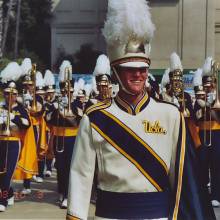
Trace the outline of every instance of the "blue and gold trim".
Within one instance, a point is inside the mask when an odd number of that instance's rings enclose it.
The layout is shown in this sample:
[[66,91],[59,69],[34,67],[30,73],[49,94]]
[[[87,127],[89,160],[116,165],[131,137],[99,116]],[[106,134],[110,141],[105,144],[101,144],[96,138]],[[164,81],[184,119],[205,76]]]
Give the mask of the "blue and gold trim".
[[120,108],[124,111],[125,111],[130,114],[132,115],[136,115],[144,109],[148,104],[150,100],[148,94],[146,93],[144,93],[142,97],[139,102],[138,102],[136,106],[132,106],[124,100],[118,95],[116,96],[115,101],[119,108]]
[[180,147],[179,164],[177,172],[176,170],[177,178],[177,189],[176,193],[175,204],[173,213],[173,217],[172,220],[177,220],[178,213],[179,209],[179,205],[181,196],[183,176],[184,162],[185,157],[186,137],[186,131],[184,117],[182,113],[181,112],[181,117],[180,132],[181,136],[180,137],[180,144],[179,142]]
[[106,102],[100,102],[89,107],[86,111],[86,113],[87,115],[96,110],[100,109],[104,109],[110,106],[112,102],[110,101]]
[[104,110],[99,110],[89,115],[92,127],[108,142],[125,157],[132,163],[136,166],[136,167],[153,185],[158,191],[163,191],[167,190],[169,185],[168,174],[168,169],[164,161],[154,152],[150,146],[129,128],[124,124],[117,118],[108,112]]

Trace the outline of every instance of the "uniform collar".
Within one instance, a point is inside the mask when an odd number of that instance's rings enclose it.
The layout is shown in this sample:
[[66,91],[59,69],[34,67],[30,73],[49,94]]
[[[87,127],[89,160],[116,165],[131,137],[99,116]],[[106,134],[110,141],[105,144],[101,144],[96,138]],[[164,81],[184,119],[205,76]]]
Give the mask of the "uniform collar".
[[147,92],[145,92],[142,97],[139,101],[136,106],[133,106],[129,104],[129,103],[124,100],[123,99],[123,98],[118,95],[115,97],[115,101],[119,108],[128,113],[132,115],[136,115],[144,109],[148,104],[150,100],[149,96],[148,96]]

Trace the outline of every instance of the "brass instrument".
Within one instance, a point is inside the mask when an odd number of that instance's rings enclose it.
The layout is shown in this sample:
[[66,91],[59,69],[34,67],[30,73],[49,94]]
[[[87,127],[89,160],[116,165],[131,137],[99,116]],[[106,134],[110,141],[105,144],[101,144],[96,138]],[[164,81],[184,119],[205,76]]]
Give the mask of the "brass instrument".
[[[216,92],[216,98],[214,103],[212,107],[211,105],[209,108],[209,117],[208,121],[209,123],[209,127],[208,129],[204,129],[204,145],[208,147],[212,145],[212,116],[211,111],[214,110],[218,110],[220,109],[219,92],[219,84],[218,86],[219,81],[219,77],[218,73],[219,67],[219,63],[215,61],[215,62],[212,63],[212,67],[211,67],[213,82],[214,83],[216,82],[215,90]],[[205,104],[204,113],[204,122],[207,121],[207,107]],[[205,103],[207,103],[207,97],[206,95]],[[207,134],[209,137],[208,139]],[[207,133],[208,131],[208,134]]]
[[72,112],[71,105],[71,87],[72,73],[69,67],[66,67],[65,70],[65,87],[67,94],[68,101],[67,108],[64,108],[64,112],[63,117],[70,118],[68,117],[74,118],[76,117],[74,113]]
[[182,77],[179,73],[180,70],[177,70],[177,74],[175,76],[175,72],[174,75],[172,79],[172,84],[173,96],[175,96],[178,100],[181,105],[181,110],[183,114],[184,117],[190,117],[190,113],[186,108],[185,101],[184,88],[184,84],[182,78]]
[[[211,134],[212,136],[211,123],[212,123],[211,120],[211,108],[209,108],[209,127],[208,129],[204,129],[203,142],[205,146],[209,147],[212,145],[212,141]],[[208,108],[205,103],[204,113],[204,122],[208,121],[207,120],[207,108]],[[205,96],[205,102],[206,104],[207,102],[207,96]],[[207,136],[208,134],[209,138]]]
[[[58,144],[59,136],[56,136],[56,144],[55,148],[57,153],[62,153],[64,150],[64,136],[63,134],[62,145],[60,149],[58,146]],[[59,121],[60,117],[60,113],[59,115],[60,109],[61,97],[59,94],[56,99],[57,99],[58,107],[57,122],[57,126]]]
[[31,107],[30,112],[31,115],[34,116],[38,113],[37,105],[36,96],[36,64],[32,64],[31,75],[31,76],[33,83],[33,95],[32,93],[33,98]]
[[[10,122],[11,104],[13,89],[14,88],[10,88],[9,93],[8,108],[7,115],[7,119],[5,129],[2,131],[1,131],[0,135],[3,136],[9,137],[11,135],[10,126]],[[0,174],[6,173],[7,171],[7,165],[8,149],[8,142],[7,140],[6,146],[5,159],[5,163],[3,169],[4,170],[0,170]],[[4,109],[0,109],[2,111],[4,111]]]
[[218,72],[219,68],[219,63],[215,61],[212,65],[212,74],[214,78],[216,81],[216,88],[215,86],[216,92],[216,97],[213,107],[212,105],[212,110],[213,108],[215,110],[220,109],[219,93],[219,76]]

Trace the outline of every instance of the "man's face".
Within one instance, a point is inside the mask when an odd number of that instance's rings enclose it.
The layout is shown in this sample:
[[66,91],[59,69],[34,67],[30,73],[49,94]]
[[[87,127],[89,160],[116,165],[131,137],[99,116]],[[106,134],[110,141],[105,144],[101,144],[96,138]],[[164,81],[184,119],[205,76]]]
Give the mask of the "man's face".
[[[13,93],[12,92],[11,99],[11,104],[14,104],[15,103],[17,98],[17,94]],[[8,104],[9,100],[9,97],[10,95],[7,91],[5,94],[4,92],[4,97],[7,104]]]
[[24,89],[30,93],[31,94],[32,94],[34,89],[34,85],[32,84],[28,84],[24,86],[26,87]]
[[145,83],[147,79],[148,73],[148,69],[146,68],[138,68],[124,67],[120,67],[118,73],[119,76],[125,88],[130,92],[136,95],[137,95],[141,94],[145,86]]

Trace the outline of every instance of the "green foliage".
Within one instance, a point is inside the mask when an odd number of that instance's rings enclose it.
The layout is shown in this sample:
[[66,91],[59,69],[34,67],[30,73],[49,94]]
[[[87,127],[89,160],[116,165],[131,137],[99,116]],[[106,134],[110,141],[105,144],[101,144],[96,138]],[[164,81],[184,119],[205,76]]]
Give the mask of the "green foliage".
[[[40,58],[41,65],[48,66],[50,65],[50,19],[52,18],[52,14],[51,10],[52,6],[52,0],[22,0],[21,3],[20,29],[19,36],[19,42],[18,46],[19,50],[19,57],[23,56],[24,52],[29,54],[30,53],[37,57],[37,61]],[[15,5],[11,14],[10,19],[8,34],[6,45],[6,56],[10,57],[13,53],[14,49],[15,34],[16,18],[16,14],[17,6]],[[9,0],[4,0],[3,3],[4,15],[6,15]]]
[[61,49],[59,52],[58,58],[55,65],[54,70],[55,68],[57,72],[59,68],[63,60],[69,60],[71,63],[73,67],[73,72],[83,74],[87,74],[92,73],[95,67],[97,58],[101,53],[100,51],[94,50],[92,45],[90,44],[83,44],[85,45],[81,45],[80,50],[78,51],[74,54],[66,54],[64,50]]

